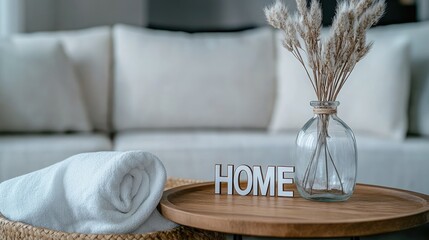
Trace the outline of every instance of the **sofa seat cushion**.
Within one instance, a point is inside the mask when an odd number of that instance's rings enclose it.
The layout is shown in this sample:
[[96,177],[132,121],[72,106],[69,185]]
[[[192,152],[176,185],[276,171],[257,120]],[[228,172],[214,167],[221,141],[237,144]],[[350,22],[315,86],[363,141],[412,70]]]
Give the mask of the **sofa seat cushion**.
[[[156,154],[163,162],[167,170],[168,177],[195,178],[200,179],[213,180],[214,164],[233,164],[237,166],[243,164],[264,166],[273,165],[294,166],[294,148],[296,132],[289,132],[274,134],[268,134],[262,131],[252,131],[250,132],[129,132],[120,133],[115,137],[114,150],[144,150]],[[429,180],[426,176],[429,165],[427,158],[429,154],[429,139],[417,138],[408,138],[402,142],[358,135],[357,139],[358,149],[358,182],[401,188],[422,192],[429,194]]]
[[429,194],[429,180],[428,176],[429,164],[428,158],[429,154],[429,138],[413,137],[409,137],[402,141],[388,140],[380,138],[376,138],[367,136],[358,135],[356,136],[358,151],[358,182],[360,182],[400,188]]
[[115,150],[124,150],[139,149],[146,150],[153,153],[159,157],[166,167],[168,176],[172,177],[206,179],[213,179],[214,164],[218,163],[224,165],[229,164],[233,164],[237,166],[241,164],[254,165],[282,164],[284,165],[291,164],[292,153],[295,136],[291,134],[287,135],[269,135],[262,131],[242,132],[226,132],[127,132],[119,133],[115,138],[114,145]]
[[0,135],[0,182],[8,179],[40,169],[65,159],[73,155],[84,152],[102,151],[111,150],[111,143],[108,137],[102,134],[63,134],[61,135]]

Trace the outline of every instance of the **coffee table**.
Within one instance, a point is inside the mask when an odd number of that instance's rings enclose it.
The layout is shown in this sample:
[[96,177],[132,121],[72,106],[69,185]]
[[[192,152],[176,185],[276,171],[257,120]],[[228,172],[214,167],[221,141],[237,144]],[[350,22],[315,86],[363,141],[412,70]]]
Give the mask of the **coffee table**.
[[[196,228],[233,234],[235,239],[241,239],[242,235],[273,237],[288,237],[299,238],[322,237],[350,237],[355,240],[362,236],[385,233],[407,229],[428,223],[429,219],[429,195],[402,190],[377,186],[358,184],[352,197],[347,202],[336,202],[332,203],[311,201],[301,198],[296,191],[293,198],[258,196],[218,195],[214,194],[214,182],[208,183],[192,184],[171,189],[165,192],[160,203],[159,209],[163,216],[179,224]],[[222,192],[226,192],[225,185]]]

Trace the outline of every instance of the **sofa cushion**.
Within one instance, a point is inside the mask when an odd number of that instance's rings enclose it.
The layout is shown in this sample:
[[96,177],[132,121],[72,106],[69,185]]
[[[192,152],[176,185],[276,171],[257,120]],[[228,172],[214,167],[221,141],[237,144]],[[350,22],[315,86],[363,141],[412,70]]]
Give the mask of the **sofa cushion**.
[[111,150],[111,142],[107,136],[100,134],[58,134],[56,135],[0,135],[0,182],[11,178],[37,170],[63,160],[73,155],[85,152],[106,151]]
[[[373,48],[365,58],[358,63],[340,93],[337,99],[340,103],[338,110],[338,116],[348,124],[354,132],[365,132],[380,136],[399,140],[405,137],[407,130],[407,116],[410,78],[409,55],[409,43],[407,37],[388,37],[374,36],[370,33],[367,38],[375,42]],[[271,131],[279,131],[287,129],[298,131],[312,116],[312,109],[309,105],[310,100],[316,100],[316,96],[303,68],[293,55],[282,47],[281,48],[280,33],[277,42],[278,64],[278,92],[275,110],[270,127]]]
[[409,34],[411,41],[412,71],[411,95],[410,102],[410,133],[429,136],[429,93],[429,50],[428,46],[429,38],[429,22],[424,22],[417,25]]
[[81,90],[72,65],[59,42],[54,40],[51,41],[26,39],[17,40],[12,39],[0,41],[0,132],[29,132],[52,131],[89,131],[91,127],[82,96]]
[[274,53],[272,37],[272,31],[268,29],[259,29],[233,33],[208,33],[190,34],[178,32],[159,31],[119,25],[114,27],[114,45],[115,67],[114,90],[114,130],[166,128],[267,128],[271,116],[275,92],[274,69]]
[[398,188],[429,194],[429,180],[427,176],[429,167],[429,163],[428,159],[429,153],[429,139],[418,137],[408,137],[403,141],[398,141],[390,139],[375,138],[371,136],[358,134],[356,136],[358,151],[358,182]]
[[[113,149],[122,151],[127,150],[143,150],[151,152],[158,156],[165,166],[169,177],[194,178],[209,180],[214,180],[214,164],[233,164],[237,166],[245,163],[250,166],[257,165],[264,167],[272,165],[295,166],[294,153],[296,132],[284,132],[277,134],[268,134],[264,131],[232,132],[144,132],[122,132],[115,137]],[[422,192],[429,195],[429,184],[427,176],[429,149],[429,139],[421,138],[408,138],[402,142],[394,140],[358,134],[356,135],[358,150],[358,182],[363,183],[376,184]]]
[[109,27],[98,27],[88,29],[71,31],[45,32],[40,33],[24,34],[15,38],[20,39],[57,39],[61,41],[65,49],[66,54],[70,59],[74,66],[76,74],[81,84],[84,98],[89,110],[88,114],[95,130],[100,130],[105,131],[109,129],[110,119],[110,110],[109,106],[110,102],[111,74],[111,32]]
[[392,25],[376,28],[370,33],[377,37],[389,37],[393,38],[399,35],[408,36],[410,40],[411,60],[411,91],[409,109],[409,132],[413,134],[429,136],[429,109],[428,105],[429,101],[429,49],[427,46],[429,41],[429,22],[423,22],[419,23],[415,23]]

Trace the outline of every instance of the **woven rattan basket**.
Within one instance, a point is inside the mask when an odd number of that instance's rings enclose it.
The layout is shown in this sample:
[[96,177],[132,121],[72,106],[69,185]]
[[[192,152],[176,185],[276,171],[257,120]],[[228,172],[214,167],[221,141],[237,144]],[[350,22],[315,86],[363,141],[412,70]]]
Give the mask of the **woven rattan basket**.
[[[69,233],[32,226],[24,223],[11,221],[0,215],[0,240],[34,240],[38,239],[43,240],[117,240],[177,240],[181,239],[210,240],[225,239],[225,235],[218,233],[181,226],[171,230],[144,234],[89,234]],[[199,182],[195,180],[179,179],[169,179],[166,184],[165,188],[168,189],[174,187]]]

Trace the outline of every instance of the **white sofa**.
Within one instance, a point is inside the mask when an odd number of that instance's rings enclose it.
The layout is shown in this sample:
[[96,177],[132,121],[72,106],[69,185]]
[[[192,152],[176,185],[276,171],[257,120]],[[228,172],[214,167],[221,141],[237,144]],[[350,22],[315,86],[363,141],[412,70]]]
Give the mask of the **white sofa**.
[[[0,40],[0,181],[48,166],[80,152],[143,149],[158,155],[163,162],[170,177],[213,179],[214,163],[260,165],[294,165],[294,142],[297,131],[313,115],[309,103],[314,96],[303,71],[280,45],[277,32],[265,28],[233,33],[209,33],[193,34],[157,31],[120,25],[112,28],[104,27],[76,31],[26,34]],[[356,133],[358,149],[358,182],[395,187],[429,194],[429,47],[429,22],[374,28],[368,36],[375,41],[374,54],[358,67],[340,97],[339,117],[344,119]]]

